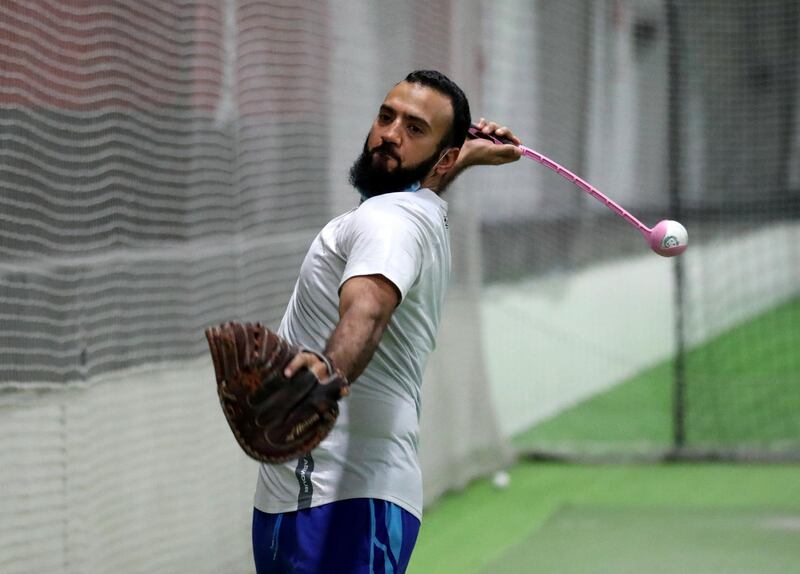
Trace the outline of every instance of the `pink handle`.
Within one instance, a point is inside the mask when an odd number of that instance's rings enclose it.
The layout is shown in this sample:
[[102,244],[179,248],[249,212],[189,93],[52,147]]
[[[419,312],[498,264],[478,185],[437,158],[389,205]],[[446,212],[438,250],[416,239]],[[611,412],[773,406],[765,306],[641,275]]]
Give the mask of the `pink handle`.
[[[518,145],[524,155],[550,169],[588,193],[603,203],[610,209],[622,217],[641,232],[645,238],[649,240],[652,230],[646,226],[630,213],[587,182],[559,164],[530,148],[523,145]],[[506,144],[515,145],[511,140],[494,135],[484,134],[475,126],[471,126],[468,131],[470,137],[486,139],[502,145]]]
[[519,146],[525,156],[550,169],[569,181],[573,183],[603,203],[610,209],[622,217],[635,227],[648,239],[652,230],[645,225],[621,206],[609,198],[586,181],[547,157],[523,145]]

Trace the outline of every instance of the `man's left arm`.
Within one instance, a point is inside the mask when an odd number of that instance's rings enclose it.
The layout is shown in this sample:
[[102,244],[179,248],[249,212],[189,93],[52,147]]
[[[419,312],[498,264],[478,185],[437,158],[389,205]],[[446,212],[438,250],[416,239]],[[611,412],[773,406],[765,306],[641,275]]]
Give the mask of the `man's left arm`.
[[[339,321],[327,343],[324,353],[331,361],[336,369],[344,375],[348,381],[352,382],[360,376],[366,368],[376,349],[394,311],[400,301],[400,293],[396,286],[383,275],[352,276],[340,288]],[[323,382],[328,376],[326,365],[313,353],[298,353],[287,367],[285,373],[288,378],[304,366],[310,369]]]

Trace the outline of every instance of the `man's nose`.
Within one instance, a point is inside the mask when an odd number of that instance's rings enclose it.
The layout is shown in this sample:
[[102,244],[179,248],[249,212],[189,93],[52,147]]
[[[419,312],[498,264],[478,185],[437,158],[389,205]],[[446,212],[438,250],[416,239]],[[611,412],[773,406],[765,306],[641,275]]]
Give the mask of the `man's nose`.
[[401,128],[401,123],[399,118],[386,125],[381,135],[383,141],[392,143],[396,145],[400,144]]

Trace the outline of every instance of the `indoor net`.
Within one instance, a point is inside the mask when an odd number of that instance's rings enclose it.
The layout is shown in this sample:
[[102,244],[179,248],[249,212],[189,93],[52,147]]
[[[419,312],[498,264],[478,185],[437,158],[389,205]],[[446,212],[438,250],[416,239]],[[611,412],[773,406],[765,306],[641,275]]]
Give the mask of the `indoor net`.
[[798,6],[796,2],[644,1],[610,2],[501,3],[491,11],[484,33],[487,54],[484,88],[489,116],[510,117],[531,147],[578,173],[650,226],[662,219],[680,220],[689,230],[690,249],[678,260],[659,260],[633,228],[586,193],[532,162],[486,175],[485,185],[504,194],[487,194],[483,212],[485,307],[491,372],[502,373],[500,401],[511,414],[506,426],[523,450],[538,456],[643,457],[679,456],[796,458],[800,453],[800,355],[794,352],[800,331],[799,188],[800,131],[798,127]]
[[220,321],[257,319],[277,326],[306,248],[323,223],[357,203],[346,174],[387,89],[414,68],[440,68],[466,89],[474,115],[510,125],[526,144],[572,170],[651,226],[662,219],[679,219],[689,230],[690,248],[680,259],[664,260],[651,252],[638,232],[585,193],[532,161],[466,172],[448,192],[455,270],[438,345],[427,372],[422,445],[427,501],[506,461],[503,437],[536,456],[797,458],[800,454],[800,173],[798,5],[794,0],[435,1],[290,0],[6,0],[0,7],[0,169],[0,429],[6,444],[0,459],[0,569],[4,572],[249,571],[248,523],[255,469],[236,448],[215,403],[202,329]]

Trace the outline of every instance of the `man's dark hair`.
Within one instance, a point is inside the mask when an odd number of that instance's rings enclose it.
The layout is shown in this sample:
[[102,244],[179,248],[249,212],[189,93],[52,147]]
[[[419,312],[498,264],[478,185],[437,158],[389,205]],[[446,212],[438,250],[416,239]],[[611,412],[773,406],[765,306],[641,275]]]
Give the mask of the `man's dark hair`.
[[410,73],[403,81],[429,87],[449,97],[453,108],[453,120],[451,128],[442,140],[441,149],[448,147],[461,147],[466,139],[467,132],[471,124],[471,118],[468,100],[460,87],[442,73],[432,70],[418,70]]

